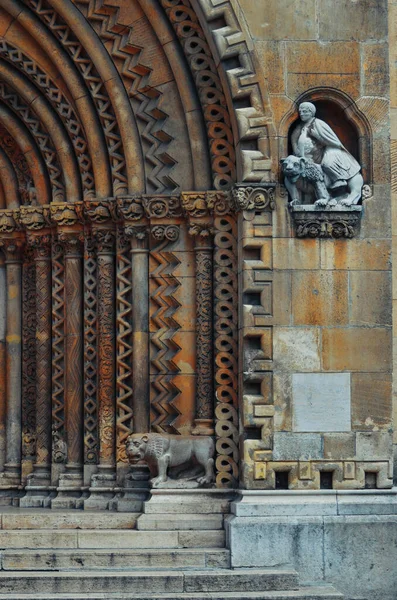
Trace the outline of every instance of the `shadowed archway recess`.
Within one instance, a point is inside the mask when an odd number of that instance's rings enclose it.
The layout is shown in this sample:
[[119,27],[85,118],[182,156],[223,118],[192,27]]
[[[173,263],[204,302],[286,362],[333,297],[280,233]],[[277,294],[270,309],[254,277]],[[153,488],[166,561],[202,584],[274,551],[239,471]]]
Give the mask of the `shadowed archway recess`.
[[[20,505],[116,509],[126,505],[126,489],[137,487],[126,457],[125,444],[130,433],[215,435],[216,442],[215,470],[217,487],[236,487],[239,477],[237,263],[237,207],[231,190],[237,181],[269,184],[273,179],[272,146],[274,137],[270,111],[250,56],[247,32],[238,21],[231,2],[175,0],[133,0],[119,3],[100,0],[0,0],[0,274],[8,293],[0,315],[8,325],[0,346],[0,381],[6,391],[5,410],[0,416],[0,493],[11,498],[22,483],[25,492]],[[135,503],[143,498],[128,491]]]

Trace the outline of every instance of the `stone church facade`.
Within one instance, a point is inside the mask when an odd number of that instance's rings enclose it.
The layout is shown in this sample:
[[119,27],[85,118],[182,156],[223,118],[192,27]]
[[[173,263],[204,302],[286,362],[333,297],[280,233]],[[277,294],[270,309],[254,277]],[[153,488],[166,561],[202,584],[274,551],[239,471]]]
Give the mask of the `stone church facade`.
[[[185,514],[224,513],[222,546],[232,569],[274,569],[284,565],[297,570],[303,583],[332,584],[339,591],[295,598],[396,599],[397,500],[393,489],[396,409],[393,397],[393,301],[396,291],[391,257],[397,188],[397,2],[388,0],[0,0],[0,504],[5,514],[30,515],[39,508],[58,527],[56,514],[97,514],[111,523],[117,514],[174,514],[175,527]],[[302,102],[314,105],[321,134],[309,130],[309,147],[325,151],[339,143],[337,159],[348,156],[359,166],[362,179],[355,201],[347,201],[353,174],[330,184],[324,159],[313,175],[302,139],[303,121],[297,111]],[[297,199],[285,166],[285,158],[296,159]],[[177,469],[186,461],[193,470],[184,478]],[[146,461],[133,460],[134,444]],[[0,573],[0,594],[22,590],[3,587]]]

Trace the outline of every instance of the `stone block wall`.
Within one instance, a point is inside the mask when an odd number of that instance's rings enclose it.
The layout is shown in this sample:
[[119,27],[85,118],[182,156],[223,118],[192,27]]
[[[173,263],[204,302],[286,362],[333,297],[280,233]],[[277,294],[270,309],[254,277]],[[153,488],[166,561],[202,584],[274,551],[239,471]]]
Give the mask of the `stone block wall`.
[[[271,330],[272,348],[260,377],[260,367],[255,367],[257,381],[262,381],[262,391],[248,386],[243,389],[245,412],[255,417],[247,419],[244,446],[246,486],[258,489],[288,488],[293,489],[392,487],[392,366],[393,337],[392,327],[392,289],[391,252],[392,241],[389,106],[388,4],[386,0],[273,0],[255,2],[239,0],[254,42],[254,56],[263,73],[263,84],[269,92],[279,159],[288,154],[288,129],[297,117],[296,105],[302,98],[313,101],[330,99],[343,108],[346,117],[356,128],[364,177],[371,190],[368,198],[364,200],[361,227],[353,239],[297,239],[280,173],[274,173],[279,183],[271,224],[271,235],[256,227],[256,247],[263,234],[263,247],[257,251],[271,286],[271,310],[266,324]],[[242,250],[242,273],[252,268],[252,245],[246,243]],[[249,293],[244,301],[244,315],[251,314],[253,310]],[[397,2],[389,2],[390,11],[397,11]],[[249,291],[242,277],[243,293]],[[391,57],[392,69],[396,59]]]

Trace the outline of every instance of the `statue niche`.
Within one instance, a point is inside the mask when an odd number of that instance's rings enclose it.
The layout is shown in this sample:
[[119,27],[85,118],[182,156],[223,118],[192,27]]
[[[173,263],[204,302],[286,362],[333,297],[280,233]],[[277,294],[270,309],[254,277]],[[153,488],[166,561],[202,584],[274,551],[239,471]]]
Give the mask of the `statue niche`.
[[131,465],[146,462],[149,468],[151,476],[150,481],[152,488],[187,488],[210,487],[215,480],[214,467],[215,444],[212,438],[207,436],[184,436],[153,433],[133,434],[128,437],[126,445],[126,453]]
[[289,193],[291,206],[307,204],[312,204],[319,208],[357,205],[362,196],[363,179],[360,165],[351,153],[347,150],[331,127],[323,120],[316,118],[316,107],[311,102],[302,102],[299,107],[300,121],[291,134],[291,143],[293,154],[281,160],[281,165],[284,176],[285,185]]

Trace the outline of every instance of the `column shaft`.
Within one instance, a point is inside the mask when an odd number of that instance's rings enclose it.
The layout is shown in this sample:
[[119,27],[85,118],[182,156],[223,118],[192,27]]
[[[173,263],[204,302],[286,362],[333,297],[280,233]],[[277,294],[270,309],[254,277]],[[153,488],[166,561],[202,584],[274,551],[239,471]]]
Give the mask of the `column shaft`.
[[81,241],[75,236],[70,236],[64,244],[65,248],[65,308],[66,312],[65,321],[66,340],[65,347],[65,374],[66,378],[65,393],[65,413],[67,456],[67,471],[81,471],[83,463],[83,325],[83,278]]
[[98,397],[99,439],[100,446],[99,453],[99,467],[115,467],[115,427],[116,423],[115,404],[115,260],[114,255],[115,233],[107,231],[98,231],[96,236],[98,245],[98,298],[99,302],[98,321]]
[[10,242],[7,247],[6,257],[7,303],[6,346],[6,378],[7,400],[6,431],[6,457],[5,472],[9,478],[14,480],[13,483],[18,483],[20,479],[21,467],[21,452],[22,438],[21,415],[22,369],[22,268],[20,250],[16,243]]
[[0,251],[0,471],[3,468],[5,460],[5,441],[6,429],[5,425],[6,417],[6,313],[7,297],[6,292],[7,288],[6,279],[6,272],[5,261]]
[[209,435],[213,434],[213,330],[213,251],[211,242],[212,236],[201,237],[201,235],[197,235],[195,248],[196,270],[196,339],[197,355],[196,362],[197,368],[196,410],[195,426],[192,433],[198,435]]
[[147,232],[138,229],[132,236],[131,243],[132,287],[132,321],[133,357],[132,362],[133,412],[134,432],[150,432],[149,369],[149,251],[147,247]]

